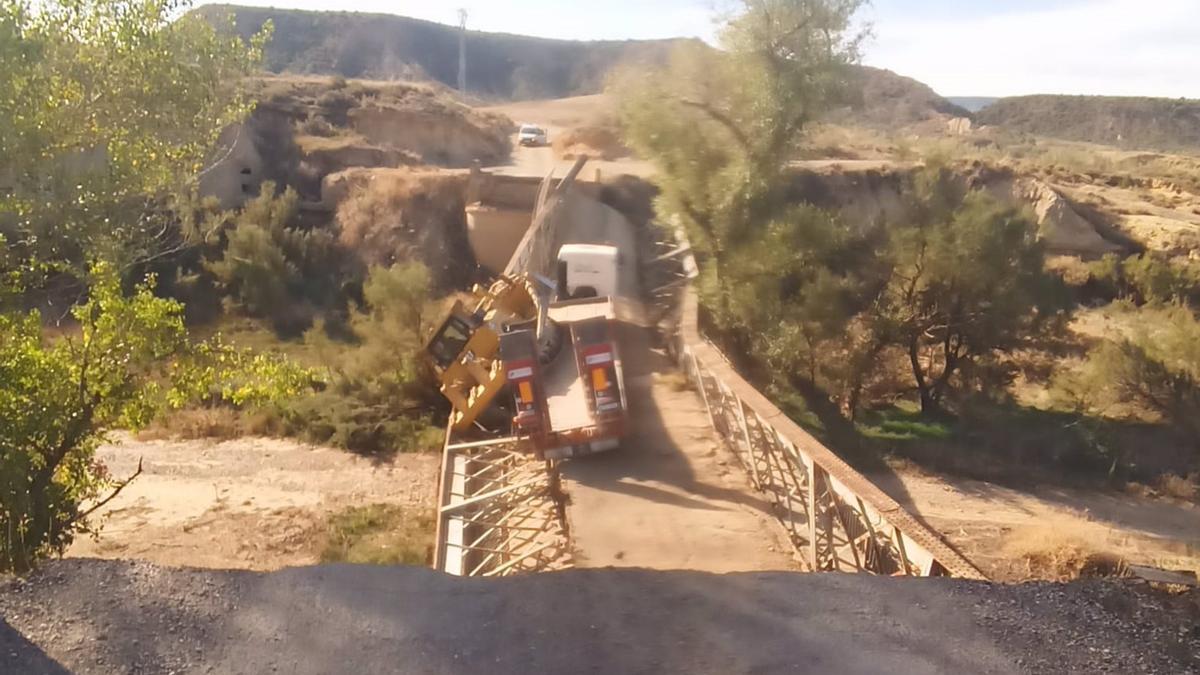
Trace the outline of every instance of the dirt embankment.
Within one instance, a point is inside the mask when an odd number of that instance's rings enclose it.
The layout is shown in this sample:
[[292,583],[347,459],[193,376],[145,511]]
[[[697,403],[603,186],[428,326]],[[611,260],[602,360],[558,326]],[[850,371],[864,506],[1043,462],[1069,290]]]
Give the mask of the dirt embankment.
[[223,139],[228,154],[202,178],[203,194],[217,196],[228,209],[257,194],[260,186],[266,180],[293,187],[309,202],[320,202],[322,181],[329,175],[355,166],[392,168],[419,164],[446,167],[466,167],[477,161],[487,164],[504,162],[512,150],[510,135],[515,129],[511,120],[499,114],[475,110],[459,103],[451,93],[434,85],[294,76],[280,76],[252,79],[251,88],[259,103],[249,121],[228,130]]
[[[897,165],[869,166],[858,170],[847,162],[826,161],[799,163],[793,169],[791,198],[836,211],[854,228],[868,228],[884,222],[903,219],[906,207],[905,194],[916,166]],[[1092,257],[1122,250],[1122,246],[1106,239],[1092,222],[1085,218],[1061,192],[1036,177],[1017,175],[1005,170],[995,170],[982,167],[963,168],[959,171],[961,180],[972,187],[985,190],[1001,201],[1019,208],[1028,208],[1036,218],[1047,249],[1055,253]]]
[[478,270],[467,237],[466,208],[468,173],[414,168],[410,169],[354,169],[328,177],[324,190],[327,200],[337,204],[336,217],[340,243],[352,250],[368,265],[387,265],[408,260],[418,260],[427,265],[433,273],[436,286],[442,290],[466,288],[477,278]]
[[512,148],[508,135],[512,125],[498,118],[486,117],[474,118],[464,113],[450,110],[426,112],[382,106],[365,106],[354,111],[350,117],[352,128],[373,143],[407,151],[419,156],[425,164],[450,167],[466,167],[476,160],[488,165],[507,158]]
[[873,481],[916,516],[929,523],[995,580],[1013,582],[1035,579],[1074,578],[1089,559],[1113,558],[1134,564],[1200,572],[1200,508],[1196,504],[1139,498],[1114,492],[1097,492],[1045,487],[1017,490],[986,482],[925,474],[910,467],[902,467],[894,474],[870,476]]

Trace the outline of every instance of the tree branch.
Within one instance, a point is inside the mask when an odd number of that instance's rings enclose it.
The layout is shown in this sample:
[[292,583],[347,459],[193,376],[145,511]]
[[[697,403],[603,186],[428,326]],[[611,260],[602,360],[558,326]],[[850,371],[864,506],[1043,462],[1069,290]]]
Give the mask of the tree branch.
[[112,493],[86,511],[73,517],[70,522],[73,524],[85,519],[112,501],[130,484],[143,473],[143,458],[139,458],[139,463],[135,472],[116,487]]
[[703,113],[713,121],[719,124],[726,129],[744,151],[751,152],[750,140],[738,126],[734,120],[710,105],[705,103],[688,99],[679,99],[680,104],[697,110]]

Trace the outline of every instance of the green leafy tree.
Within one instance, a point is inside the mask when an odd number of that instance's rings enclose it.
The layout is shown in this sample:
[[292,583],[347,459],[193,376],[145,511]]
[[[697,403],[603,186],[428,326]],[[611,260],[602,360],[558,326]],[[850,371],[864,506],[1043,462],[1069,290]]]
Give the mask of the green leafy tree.
[[882,342],[899,345],[907,356],[924,413],[938,413],[955,375],[974,362],[1021,346],[1050,320],[1058,317],[1061,297],[1054,279],[1044,271],[1042,247],[1037,239],[1037,224],[1023,212],[1004,205],[982,192],[963,193],[948,169],[933,167],[917,175],[910,218],[892,229],[886,255],[891,270],[875,309],[874,326]]
[[90,299],[72,309],[79,331],[57,339],[45,335],[38,312],[0,314],[0,454],[0,569],[25,572],[40,558],[62,552],[78,534],[93,531],[88,517],[129,483],[114,481],[93,456],[109,429],[138,429],[164,408],[200,398],[218,398],[240,405],[263,404],[298,393],[310,383],[311,374],[269,356],[255,356],[212,342],[195,347],[188,340],[179,303],[153,296],[151,279],[126,296],[113,266],[104,264],[94,267]]
[[722,323],[735,303],[724,293],[738,286],[737,269],[730,263],[739,248],[757,240],[769,223],[786,210],[786,165],[795,155],[806,126],[842,95],[849,76],[849,66],[858,59],[862,34],[854,31],[851,21],[863,0],[744,0],[741,11],[730,16],[720,34],[720,52],[697,42],[680,45],[664,69],[630,69],[613,80],[627,143],[658,166],[657,181],[661,189],[659,211],[680,216],[696,249],[706,258],[701,271],[710,278],[703,286],[705,303]]
[[222,156],[216,140],[225,127],[242,119],[251,108],[241,81],[257,66],[269,29],[249,43],[218,31],[197,16],[179,15],[188,3],[173,0],[0,0],[0,143],[0,231],[6,232],[17,264],[35,260],[45,264],[66,266],[76,275],[85,273],[88,260],[101,257],[126,263],[159,254],[181,244],[174,234],[166,205],[172,196],[188,193],[207,166]]
[[[215,145],[221,132],[250,111],[242,80],[257,66],[266,31],[248,45],[193,16],[178,16],[187,4],[173,0],[0,0],[0,185],[0,234],[5,244],[0,260],[0,310],[0,431],[0,568],[24,571],[42,557],[62,551],[78,533],[90,531],[90,512],[127,483],[114,483],[92,454],[108,429],[138,427],[163,408],[199,396],[248,405],[299,390],[310,376],[270,357],[255,357],[211,341],[194,348],[186,337],[179,304],[153,296],[150,281],[123,295],[122,280],[134,268],[183,245],[182,228],[167,206],[190,195],[200,175],[223,154]],[[74,322],[61,337],[45,335],[42,316],[12,308],[31,305],[32,283],[55,273],[76,280],[71,298]]]

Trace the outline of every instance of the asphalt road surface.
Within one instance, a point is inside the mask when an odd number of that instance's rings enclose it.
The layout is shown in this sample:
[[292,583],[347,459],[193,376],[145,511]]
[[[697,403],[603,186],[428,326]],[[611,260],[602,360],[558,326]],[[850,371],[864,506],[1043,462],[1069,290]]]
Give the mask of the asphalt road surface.
[[419,568],[335,566],[296,568],[269,573],[161,568],[147,563],[71,559],[50,564],[29,580],[0,582],[0,673],[340,673],[503,674],[550,673],[1023,673],[1161,673],[1175,675],[1200,672],[1200,634],[1196,595],[1169,596],[1141,587],[1105,582],[1004,586],[948,580],[763,572],[728,575],[612,569],[570,571],[508,579],[457,579]]

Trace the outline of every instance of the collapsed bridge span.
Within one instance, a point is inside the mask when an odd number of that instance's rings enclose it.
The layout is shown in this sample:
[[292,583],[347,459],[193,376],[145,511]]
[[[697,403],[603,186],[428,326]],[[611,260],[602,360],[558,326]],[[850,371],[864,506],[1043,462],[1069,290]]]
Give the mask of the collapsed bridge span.
[[[491,436],[477,429],[449,429],[443,454],[435,567],[454,575],[496,576],[590,565],[704,569],[710,571],[792,568],[894,575],[984,577],[975,566],[790,419],[735,372],[720,352],[703,338],[697,326],[698,301],[691,284],[697,266],[683,235],[664,229],[639,232],[617,212],[592,198],[596,186],[576,182],[583,160],[560,182],[547,177],[529,206],[534,216],[506,264],[502,279],[526,275],[553,285],[559,249],[566,244],[607,244],[620,251],[621,333],[631,416],[621,451],[564,463],[549,458],[512,427],[493,429]],[[654,350],[646,325],[654,323],[667,350]],[[674,385],[667,384],[669,359],[677,366]],[[689,396],[694,414],[671,415],[688,407]],[[487,241],[486,232],[478,231],[472,241]],[[660,395],[668,385],[678,396]],[[693,391],[684,391],[683,377]]]

